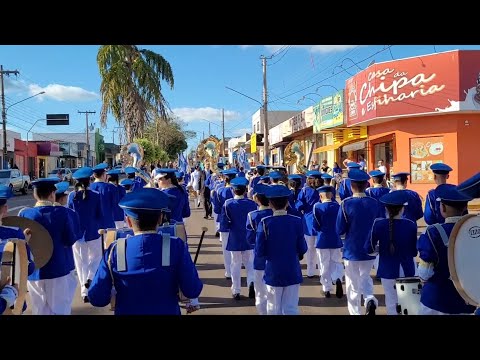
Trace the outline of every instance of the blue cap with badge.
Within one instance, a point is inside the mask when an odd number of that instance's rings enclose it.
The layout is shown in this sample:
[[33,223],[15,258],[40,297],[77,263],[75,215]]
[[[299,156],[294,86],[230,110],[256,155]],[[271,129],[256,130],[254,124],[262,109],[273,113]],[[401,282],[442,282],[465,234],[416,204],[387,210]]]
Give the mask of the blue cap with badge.
[[456,206],[464,204],[465,205],[474,198],[463,192],[459,191],[457,187],[453,186],[450,184],[441,184],[435,189],[435,193],[437,197],[436,201],[441,201],[443,204],[448,205]]
[[298,174],[290,174],[289,176],[288,174],[288,179],[293,180],[301,180],[302,178],[302,176]]
[[347,163],[347,168],[350,169],[360,169],[361,167],[362,166],[355,162],[351,162]]
[[237,177],[233,179],[232,179],[230,183],[231,186],[235,188],[240,187],[245,187],[248,185],[249,181],[244,177]]
[[54,186],[59,182],[59,178],[42,178],[31,182],[32,187],[34,188],[38,188],[47,190],[56,191],[57,188]]
[[437,163],[430,165],[430,170],[431,170],[436,174],[445,175],[452,171],[452,168],[446,164],[442,163]]
[[125,179],[120,182],[120,184],[121,186],[127,189],[129,189],[134,183],[135,182],[131,179]]
[[325,185],[323,186],[322,186],[316,189],[319,193],[325,193],[329,192],[333,193],[334,189],[332,186]]
[[55,186],[57,190],[56,191],[56,195],[64,194],[68,189],[70,184],[66,181],[62,181],[64,182],[56,183]]
[[134,167],[130,166],[129,166],[125,168],[124,171],[127,174],[134,174],[139,171]]
[[380,177],[385,176],[385,173],[382,172],[378,170],[372,170],[374,171],[370,171],[369,174],[372,177]]
[[155,169],[155,179],[163,178],[169,174],[175,174],[176,172],[176,170],[175,169],[167,168],[159,168]]
[[316,170],[310,170],[312,171],[308,171],[306,174],[307,177],[320,178],[321,178],[322,174],[320,171]]
[[176,178],[179,179],[180,179],[184,177],[184,172],[180,171],[176,171],[175,174]]
[[354,182],[364,182],[369,180],[370,178],[370,176],[365,172],[361,170],[357,169],[353,169],[348,172],[348,179],[349,179]]
[[399,173],[395,173],[393,176],[394,181],[398,181],[405,182],[410,174],[409,172],[397,172]]
[[1,185],[0,185],[0,206],[2,206],[6,204],[7,200],[14,196],[14,195],[10,187],[9,186]]
[[108,164],[104,163],[100,163],[93,167],[92,169],[94,173],[101,173],[105,171],[108,166]]
[[273,186],[269,186],[267,190],[266,191],[265,196],[268,198],[279,198],[290,197],[292,193],[291,190],[286,187],[286,186],[275,185]]
[[480,198],[480,172],[463,182],[457,186],[457,189],[463,193],[474,198]]
[[80,167],[72,176],[73,178],[77,180],[80,179],[85,179],[89,178],[93,175],[93,171],[91,167]]
[[253,189],[253,194],[265,195],[268,190],[268,189],[270,186],[265,184],[259,183],[255,185]]
[[223,162],[218,162],[217,165],[218,168],[223,169],[225,165]]
[[121,170],[119,169],[112,169],[108,171],[107,174],[108,175],[117,175],[117,176],[121,174]]
[[276,180],[281,179],[283,176],[280,172],[276,171],[272,171],[274,172],[270,172],[268,175],[271,179]]
[[408,193],[404,191],[392,191],[380,197],[379,201],[384,204],[386,205],[399,206],[404,206],[408,205]]
[[329,180],[327,179],[333,179],[333,176],[327,173],[323,173],[321,176],[321,178]]
[[160,214],[163,210],[169,206],[171,200],[164,192],[154,188],[140,188],[134,192],[128,193],[125,195],[119,203],[120,208],[122,208],[126,215],[134,219],[139,219],[140,216],[145,215],[151,215]]

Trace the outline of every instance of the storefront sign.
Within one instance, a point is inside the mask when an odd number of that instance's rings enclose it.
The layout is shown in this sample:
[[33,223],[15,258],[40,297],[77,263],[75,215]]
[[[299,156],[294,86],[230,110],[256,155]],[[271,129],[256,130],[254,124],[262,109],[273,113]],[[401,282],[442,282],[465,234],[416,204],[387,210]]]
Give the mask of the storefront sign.
[[322,99],[313,109],[314,117],[313,129],[313,133],[319,133],[321,130],[334,127],[339,126],[344,124],[344,118],[343,114],[344,110],[344,103],[343,90],[332,95]]
[[287,134],[287,136],[308,128],[312,126],[313,126],[314,118],[313,107],[310,107],[305,110],[292,117],[288,120],[285,122],[288,122],[291,129],[290,133]]
[[442,136],[438,137],[416,138],[410,139],[410,152],[411,174],[411,183],[428,184],[435,184],[434,175],[430,168],[431,165],[437,163],[443,163],[444,157],[444,141]]
[[271,145],[273,145],[282,141],[283,137],[282,128],[282,124],[280,124],[274,127],[269,130],[269,141]]
[[251,139],[250,145],[251,149],[251,153],[256,153],[256,138],[257,134],[256,133],[252,133],[250,141]]
[[452,51],[443,53],[429,55],[375,64],[347,80],[345,93],[347,112],[347,126],[363,123],[376,118],[390,118],[408,115],[431,114],[446,112],[476,110],[480,110],[480,51]]

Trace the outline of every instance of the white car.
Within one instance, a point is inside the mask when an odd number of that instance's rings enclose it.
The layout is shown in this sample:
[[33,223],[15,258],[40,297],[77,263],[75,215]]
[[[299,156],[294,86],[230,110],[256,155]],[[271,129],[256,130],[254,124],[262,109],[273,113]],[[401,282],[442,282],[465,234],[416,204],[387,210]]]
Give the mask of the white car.
[[48,177],[53,177],[57,175],[61,182],[62,181],[68,181],[71,185],[73,180],[72,177],[72,171],[69,169],[71,168],[54,168],[48,175]]

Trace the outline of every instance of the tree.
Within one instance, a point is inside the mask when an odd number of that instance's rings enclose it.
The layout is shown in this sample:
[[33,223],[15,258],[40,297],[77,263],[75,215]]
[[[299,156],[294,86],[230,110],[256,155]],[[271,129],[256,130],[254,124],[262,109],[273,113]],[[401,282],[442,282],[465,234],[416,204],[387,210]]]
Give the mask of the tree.
[[165,81],[173,90],[174,80],[172,69],[168,61],[158,54],[150,50],[140,49],[135,45],[105,45],[100,47],[97,56],[97,61],[101,78],[100,92],[102,97],[102,105],[100,121],[104,127],[107,121],[107,114],[111,112],[119,124],[125,126],[127,141],[132,142],[135,137],[142,137],[145,126],[156,116],[167,118],[171,117],[168,103],[162,94],[161,82]]

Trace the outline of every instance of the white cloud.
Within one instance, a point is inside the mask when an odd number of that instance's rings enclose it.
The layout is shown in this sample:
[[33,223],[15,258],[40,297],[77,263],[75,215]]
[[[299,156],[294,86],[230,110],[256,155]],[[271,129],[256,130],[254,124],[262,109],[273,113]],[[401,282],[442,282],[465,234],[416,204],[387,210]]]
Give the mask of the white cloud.
[[48,99],[58,101],[90,101],[98,99],[99,95],[94,92],[86,90],[80,87],[72,86],[68,86],[57,84],[50,84],[44,87],[37,84],[28,84],[22,80],[15,80],[7,78],[5,82],[6,93],[27,93],[31,96],[43,91],[46,93],[38,97],[38,100],[43,100]]
[[[221,121],[222,117],[222,109],[218,109],[210,107],[194,108],[189,108],[185,107],[183,108],[176,108],[172,109],[173,113],[182,120],[186,122],[201,121],[202,119],[210,121],[217,122]],[[225,110],[224,115],[225,121],[232,120],[237,120],[241,118],[240,113],[230,110]]]
[[[358,46],[360,45],[291,45],[292,48],[296,48],[309,50],[311,52],[326,53],[333,52],[337,52],[344,51]],[[272,53],[273,53],[286,45],[262,45],[265,47]],[[254,45],[239,45],[241,49],[246,49]]]

